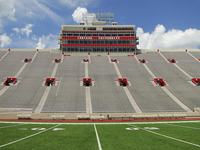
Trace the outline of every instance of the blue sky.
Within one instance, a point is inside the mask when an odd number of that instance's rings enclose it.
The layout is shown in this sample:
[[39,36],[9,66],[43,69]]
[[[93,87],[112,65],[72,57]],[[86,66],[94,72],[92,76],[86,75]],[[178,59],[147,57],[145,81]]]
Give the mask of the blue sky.
[[199,17],[200,13],[200,0],[169,0],[165,1],[157,0],[87,0],[15,0],[0,0],[0,47],[32,48],[38,47],[42,48],[51,47],[56,47],[58,44],[57,40],[61,24],[75,24],[72,14],[78,7],[86,9],[88,13],[103,12],[112,12],[115,16],[115,20],[122,24],[134,24],[138,29],[137,31],[140,38],[140,47],[145,48],[200,48],[200,21]]
[[106,2],[102,1],[104,2],[101,7],[105,7],[107,8],[108,12],[110,10],[115,13],[117,18],[120,22],[125,23],[134,24],[143,28],[147,31],[152,31],[158,23],[159,24],[163,24],[168,28],[173,28],[184,29],[192,27],[195,28],[199,28],[200,20],[199,18],[198,20],[198,14],[200,14],[200,10],[199,8],[200,4],[200,0],[147,0],[126,0],[125,4],[124,1],[118,0],[108,0],[109,4],[108,2],[107,5],[110,7],[106,7]]

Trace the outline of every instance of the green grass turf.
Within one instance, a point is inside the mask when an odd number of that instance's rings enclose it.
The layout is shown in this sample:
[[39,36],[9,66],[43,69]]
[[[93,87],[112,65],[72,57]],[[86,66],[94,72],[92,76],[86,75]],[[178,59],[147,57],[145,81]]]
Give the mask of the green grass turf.
[[[200,132],[200,127],[199,125],[199,130],[190,128],[185,128],[181,126],[183,125],[176,124],[176,126],[173,126],[169,124],[156,124],[158,125],[154,125],[152,126],[157,127],[161,129],[158,131],[153,131],[156,132],[169,136],[180,139],[200,145],[200,138],[199,140],[200,134],[199,136]],[[188,125],[184,125],[184,126],[191,127],[189,124]],[[138,126],[141,127],[145,125],[143,125]]]
[[1,145],[17,140],[24,137],[28,136],[37,132],[39,131],[32,131],[31,128],[42,127],[49,127],[52,125],[25,125],[21,124],[23,125],[13,127],[5,128],[0,129],[0,145]]
[[[168,149],[173,150],[195,150],[200,149],[200,147],[198,147],[170,139],[142,130],[145,127],[156,127],[160,130],[150,130],[152,131],[161,134],[169,136],[175,138],[183,140],[196,144],[200,145],[200,122],[198,123],[174,123],[174,126],[167,124],[134,124],[130,125],[126,124],[115,124],[109,125],[103,124],[96,124],[96,126],[100,140],[101,145],[103,150],[130,150],[134,149],[141,150],[164,150]],[[95,132],[93,124],[89,125],[75,125],[63,124],[56,127],[57,128],[62,128],[65,130],[58,131],[54,131],[50,130],[29,138],[12,144],[7,146],[0,149],[11,150],[41,150],[45,149],[52,150],[65,150],[63,149],[72,150],[99,150],[98,146]],[[0,128],[0,146],[7,143],[17,140],[36,133],[38,133],[41,131],[33,131],[32,128],[44,128],[48,129],[56,125],[54,124],[25,124],[23,125],[10,127],[8,128]],[[0,123],[0,127],[5,126],[16,125],[14,124],[8,124]],[[134,128],[136,127],[141,129],[139,130],[126,130],[126,128]],[[180,127],[180,126],[193,127],[197,129]]]
[[[124,129],[128,126],[124,125],[102,126],[98,126],[98,129],[103,149],[110,150],[114,149],[116,150],[125,149],[130,150],[128,149],[147,150],[156,150],[154,149],[164,150],[168,149],[173,150],[177,150],[196,149],[200,149],[190,145],[179,142],[169,139],[141,130],[135,131],[129,131]],[[137,125],[137,127],[157,127],[157,125]],[[155,131],[161,133],[160,131],[164,129],[163,128],[163,126],[164,126],[166,131],[169,127],[164,125],[158,125],[160,126],[158,127],[162,127],[159,131]],[[195,141],[198,140],[197,138]]]
[[[59,149],[82,150],[86,150],[90,149],[94,150],[98,150],[98,148],[95,134],[93,125],[82,125],[84,126],[78,125],[61,125],[56,128],[63,128],[66,130],[62,131],[54,131],[50,130],[48,131],[28,139],[22,141],[15,144],[10,145],[4,148],[4,149],[11,150],[16,150],[20,149],[25,150],[29,149],[34,150],[41,150],[48,149],[55,150]],[[35,133],[40,131],[33,131],[35,132],[29,130],[23,131],[21,131],[14,129],[14,133],[20,137],[24,137],[27,136],[26,132],[30,132],[29,135]],[[56,125],[27,125],[23,127],[28,129],[35,128],[48,128]],[[9,138],[13,139],[10,135],[6,140]],[[21,133],[19,132],[22,132],[22,136]]]
[[173,123],[173,125],[183,126],[187,126],[196,128],[200,128],[200,123],[196,122],[198,123],[180,123],[182,124],[178,123]]
[[5,123],[1,123],[0,126],[0,128],[7,126],[14,126],[19,124],[15,124]]

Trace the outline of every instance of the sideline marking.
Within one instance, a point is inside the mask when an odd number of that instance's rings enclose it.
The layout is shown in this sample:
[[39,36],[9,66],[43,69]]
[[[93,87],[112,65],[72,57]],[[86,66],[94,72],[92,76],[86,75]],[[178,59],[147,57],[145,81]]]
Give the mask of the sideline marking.
[[1,61],[8,55],[9,51],[8,51],[0,58],[0,62]]
[[200,128],[193,127],[187,126],[178,125],[172,124],[166,124],[170,126],[175,126],[185,128],[187,128],[191,129],[200,130]]
[[99,150],[102,150],[102,148],[99,137],[98,132],[96,128],[96,125],[94,123],[94,127],[97,141]]
[[48,131],[56,127],[61,125],[62,124],[58,124],[54,126],[45,130],[38,132],[34,134],[29,135],[29,136],[24,137],[14,141],[1,145],[0,144],[0,148],[2,148],[10,145],[16,143],[27,139],[35,136]]
[[[177,124],[186,123],[200,123],[200,121],[198,120],[193,121],[195,120],[191,121],[169,121],[153,122],[99,122],[95,123],[95,124],[100,125],[125,125],[129,124],[127,125],[134,124],[152,124],[150,125],[155,124],[172,124],[177,123],[175,124],[179,123]],[[73,123],[67,122],[63,123],[55,122],[57,123],[53,122],[14,122],[4,121],[0,121],[0,123],[4,123],[17,124],[23,124],[27,125],[32,124],[37,124],[35,125],[40,124],[40,125],[42,124],[46,125],[53,124],[71,125],[91,125],[91,124],[93,125],[94,123],[93,122],[83,123]]]
[[[192,112],[192,110],[180,101],[175,95],[171,93],[167,87],[161,87],[162,90],[176,103],[184,110],[188,112]],[[143,64],[143,65],[147,71],[152,77],[153,78],[157,77],[154,75],[154,74],[146,64]],[[162,57],[166,59],[164,56]],[[134,57],[137,58],[137,56]]]
[[[170,139],[180,142],[191,145],[197,147],[199,147],[200,149],[200,145],[190,142],[176,138],[163,134],[159,133],[149,130],[145,129],[135,126],[133,127],[136,127],[142,130],[156,135],[164,137]],[[132,126],[134,125],[129,125]]]
[[[39,103],[35,109],[34,112],[36,113],[40,113],[42,110],[45,104],[48,97],[49,93],[51,89],[51,86],[48,87],[47,86],[41,98]],[[59,63],[55,63],[54,68],[52,72],[51,77],[55,77],[58,67]],[[65,56],[61,55],[61,61],[63,61],[64,57]]]
[[[123,87],[124,90],[126,95],[127,95],[128,98],[130,103],[131,103],[132,107],[135,111],[137,113],[142,113],[141,109],[140,108],[137,104],[134,98],[130,92],[128,88],[129,87]],[[119,78],[123,77],[122,76],[117,65],[117,63],[113,62],[115,63],[112,63],[114,66],[116,73],[118,77]],[[108,59],[110,63],[111,61],[111,59],[109,55],[108,54]]]
[[32,108],[1,108],[0,106],[0,112],[5,111],[3,112],[8,111],[32,111]]

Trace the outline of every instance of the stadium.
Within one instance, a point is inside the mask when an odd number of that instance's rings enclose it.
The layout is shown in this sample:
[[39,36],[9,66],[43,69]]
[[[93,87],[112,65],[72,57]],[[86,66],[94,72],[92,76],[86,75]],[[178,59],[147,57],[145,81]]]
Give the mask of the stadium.
[[200,144],[199,140],[200,101],[199,97],[200,89],[200,51],[192,49],[165,51],[161,49],[154,49],[150,50],[138,49],[139,39],[136,34],[136,28],[132,25],[120,25],[116,22],[111,22],[110,14],[103,15],[102,13],[98,19],[89,23],[87,16],[85,21],[77,25],[62,25],[59,37],[60,49],[17,49],[13,48],[1,49],[0,54],[0,130],[0,149],[78,149],[106,150],[131,149],[200,149]]

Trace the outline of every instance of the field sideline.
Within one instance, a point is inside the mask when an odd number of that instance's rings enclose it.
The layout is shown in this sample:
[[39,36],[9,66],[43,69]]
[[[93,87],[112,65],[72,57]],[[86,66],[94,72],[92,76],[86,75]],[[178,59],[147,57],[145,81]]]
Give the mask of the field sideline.
[[13,150],[28,150],[26,149],[35,150],[41,150],[45,149],[52,150],[62,149],[77,150],[128,150],[132,149],[143,150],[167,149],[186,150],[186,149],[195,150],[200,149],[200,121],[175,121],[173,122],[146,122],[112,123],[47,123],[5,122],[0,122],[0,149]]

